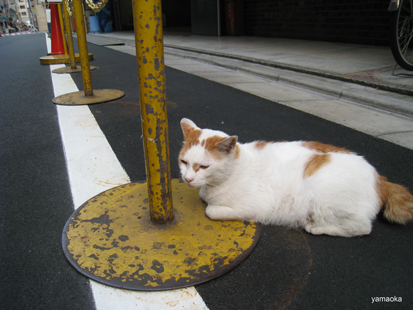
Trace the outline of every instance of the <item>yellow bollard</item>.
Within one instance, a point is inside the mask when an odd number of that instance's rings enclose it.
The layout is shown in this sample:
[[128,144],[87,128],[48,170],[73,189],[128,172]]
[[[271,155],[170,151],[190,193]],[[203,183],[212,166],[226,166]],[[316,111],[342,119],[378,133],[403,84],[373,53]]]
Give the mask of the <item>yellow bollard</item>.
[[77,29],[77,36],[81,67],[82,74],[83,80],[84,92],[86,97],[93,96],[93,93],[91,77],[89,65],[88,53],[87,46],[86,35],[84,17],[82,4],[81,0],[73,0],[73,5],[75,18]]
[[59,19],[60,26],[62,38],[63,40],[64,52],[65,56],[68,56],[67,44],[65,34],[65,30],[63,24],[62,7],[60,3],[57,3],[57,7],[58,11]]
[[68,10],[68,0],[63,0],[64,21],[65,29],[67,37],[67,44],[69,51],[69,53],[71,68],[73,70],[77,69],[73,44],[72,29],[71,30],[70,18]]
[[164,62],[163,43],[161,1],[159,0],[145,2],[135,0],[133,3],[136,50],[140,93],[140,102],[142,117],[142,127],[145,150],[149,202],[152,222],[156,224],[167,223],[173,219],[172,197],[169,152],[168,129]]
[[[69,57],[71,67],[64,67],[55,69],[51,72],[56,73],[70,73],[81,72],[81,68],[76,65],[76,55],[74,51],[74,46],[73,41],[72,30],[69,13],[68,8],[68,0],[63,0],[64,29],[63,38],[65,38],[65,32],[66,34],[67,49],[69,50],[69,55],[65,58]],[[97,68],[91,65],[89,70],[94,70]],[[77,55],[78,61],[80,61],[79,55]],[[91,54],[89,52],[89,61]],[[65,50],[66,52],[66,45]]]
[[75,19],[77,27],[77,35],[80,59],[82,76],[84,89],[83,91],[65,94],[54,98],[52,103],[63,105],[86,105],[106,102],[118,99],[124,96],[124,92],[113,89],[109,89],[93,90],[89,62],[89,54],[87,48],[86,34],[83,10],[83,8],[81,0],[73,0],[73,4]]
[[[66,0],[63,3],[64,18],[65,22],[63,28],[63,21],[61,9],[61,5],[59,3],[58,6],[59,21],[61,28],[61,32],[64,43],[64,50],[65,54],[49,55],[40,57],[40,64],[44,65],[61,64],[65,64],[70,63],[72,68],[61,68],[53,70],[53,73],[68,73],[79,72],[82,70],[76,67],[76,62],[80,62],[80,58],[79,54],[74,52],[73,47],[73,43],[72,32],[70,24],[70,18],[67,10],[68,8]],[[88,56],[88,60],[93,60],[93,54],[89,52]],[[90,67],[90,71],[96,69],[95,67]],[[66,41],[65,32],[67,33],[67,39]],[[69,48],[69,54],[67,53]]]

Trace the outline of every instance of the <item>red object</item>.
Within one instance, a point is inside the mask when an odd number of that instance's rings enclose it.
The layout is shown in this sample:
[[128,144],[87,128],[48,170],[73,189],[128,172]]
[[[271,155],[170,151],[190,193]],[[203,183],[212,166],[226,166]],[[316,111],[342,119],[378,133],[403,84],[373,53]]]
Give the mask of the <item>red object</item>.
[[234,1],[228,1],[228,0],[225,2],[226,18],[226,23],[227,31],[228,35],[235,35],[235,20],[234,15],[235,17],[234,10]]
[[58,11],[57,4],[53,3],[50,4],[51,22],[51,51],[50,55],[63,54],[65,53],[64,48],[64,42],[62,36]]

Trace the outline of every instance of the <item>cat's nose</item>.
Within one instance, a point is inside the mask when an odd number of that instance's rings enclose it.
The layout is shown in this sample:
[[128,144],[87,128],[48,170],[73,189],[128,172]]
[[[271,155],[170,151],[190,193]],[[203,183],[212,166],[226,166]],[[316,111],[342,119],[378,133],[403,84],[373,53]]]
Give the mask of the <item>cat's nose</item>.
[[191,178],[185,177],[185,180],[188,184],[194,180],[195,179]]

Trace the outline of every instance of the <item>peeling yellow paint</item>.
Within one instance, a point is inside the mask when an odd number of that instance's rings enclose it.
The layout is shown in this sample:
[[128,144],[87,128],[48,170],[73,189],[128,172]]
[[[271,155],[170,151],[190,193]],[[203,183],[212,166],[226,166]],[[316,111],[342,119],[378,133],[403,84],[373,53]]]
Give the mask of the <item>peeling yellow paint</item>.
[[133,1],[135,36],[141,111],[142,117],[142,130],[145,154],[150,208],[152,221],[156,224],[167,223],[174,218],[172,196],[169,151],[169,143],[167,113],[163,41],[161,0]]
[[174,193],[175,219],[167,225],[154,225],[150,219],[146,183],[131,183],[108,190],[91,199],[78,209],[66,224],[63,240],[64,248],[70,262],[81,272],[98,281],[111,285],[140,290],[177,288],[204,282],[233,268],[253,250],[259,237],[259,226],[254,223],[235,221],[212,221],[205,216],[205,204],[201,202],[197,191],[176,180],[171,180]]

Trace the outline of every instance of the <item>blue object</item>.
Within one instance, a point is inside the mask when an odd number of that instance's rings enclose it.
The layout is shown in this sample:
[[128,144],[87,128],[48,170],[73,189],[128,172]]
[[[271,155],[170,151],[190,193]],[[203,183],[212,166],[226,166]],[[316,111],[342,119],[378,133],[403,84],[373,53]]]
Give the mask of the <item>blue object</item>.
[[104,29],[104,32],[112,32],[113,30],[113,24],[112,20],[109,20]]
[[108,4],[100,11],[95,14],[99,17],[99,22],[100,30],[103,32],[109,32],[113,31],[113,25],[107,26],[110,22],[112,25],[112,20],[110,6],[110,2],[108,2]]
[[99,26],[99,20],[97,16],[89,16],[90,30],[90,31],[92,34],[97,33],[101,33],[101,30]]

